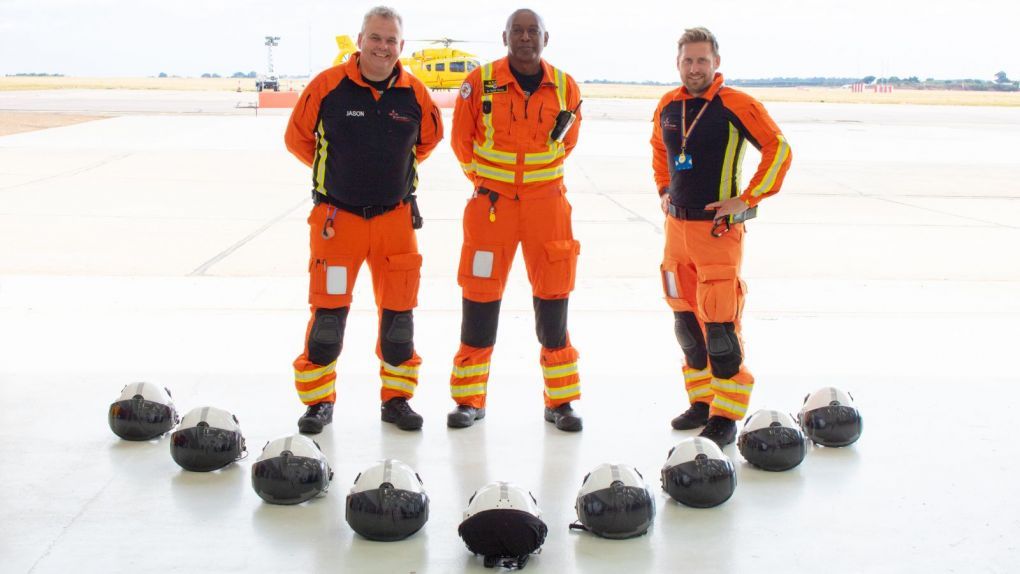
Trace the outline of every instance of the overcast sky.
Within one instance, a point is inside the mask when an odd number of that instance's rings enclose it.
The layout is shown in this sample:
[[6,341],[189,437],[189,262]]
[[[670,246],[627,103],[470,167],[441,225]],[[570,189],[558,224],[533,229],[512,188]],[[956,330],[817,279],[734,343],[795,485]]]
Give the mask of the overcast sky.
[[[837,1],[815,0],[713,0],[693,1],[625,0],[616,4],[595,1],[549,0],[544,2],[396,1],[391,3],[405,18],[405,39],[448,37],[485,41],[460,46],[487,60],[506,54],[499,38],[507,16],[516,7],[532,7],[544,16],[551,38],[544,57],[581,80],[598,79],[675,81],[675,40],[685,27],[705,25],[715,32],[721,44],[722,70],[729,78],[800,76],[861,77],[865,75],[992,79],[1000,69],[1020,79],[1020,10],[1009,0],[877,0]],[[0,0],[0,74],[43,72],[83,76],[151,76],[160,73],[195,76],[207,72],[228,75],[237,71],[266,70],[265,35],[282,37],[273,54],[277,73],[296,75],[327,68],[336,54],[335,35],[358,33],[364,12],[377,3],[317,0]],[[403,55],[424,46],[408,41]]]

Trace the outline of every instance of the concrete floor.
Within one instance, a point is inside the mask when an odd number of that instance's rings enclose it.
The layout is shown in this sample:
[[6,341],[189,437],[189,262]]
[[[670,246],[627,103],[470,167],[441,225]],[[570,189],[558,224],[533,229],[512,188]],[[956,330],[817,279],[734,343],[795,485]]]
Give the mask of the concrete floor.
[[[505,300],[486,420],[468,430],[447,430],[449,365],[458,341],[460,298],[455,279],[462,205],[470,191],[446,143],[422,167],[421,207],[427,220],[419,238],[425,261],[417,320],[423,379],[414,404],[427,420],[421,433],[405,433],[378,421],[374,321],[367,273],[358,284],[341,362],[337,422],[318,438],[337,475],[328,496],[294,508],[265,505],[250,488],[250,465],[266,441],[292,432],[301,407],[292,391],[290,362],[300,350],[305,325],[307,170],[282,149],[283,114],[189,114],[187,98],[166,97],[125,110],[116,107],[133,97],[97,94],[47,108],[134,114],[0,139],[0,572],[336,572],[484,572],[455,533],[470,494],[489,480],[510,480],[533,490],[551,530],[542,552],[527,565],[528,572],[767,572],[823,569],[828,572],[1015,572],[1020,570],[1020,499],[1009,484],[1020,468],[1012,437],[1019,379],[1011,369],[1020,312],[1020,190],[1015,145],[1020,109],[778,104],[768,106],[794,146],[794,163],[783,192],[765,203],[747,235],[745,277],[751,287],[744,320],[748,363],[758,379],[751,406],[796,412],[805,394],[824,385],[837,385],[854,393],[865,416],[865,436],[850,449],[812,448],[804,464],[786,473],[766,473],[745,464],[734,446],[724,449],[739,469],[734,498],[716,509],[696,510],[674,504],[658,487],[658,474],[670,447],[687,436],[667,424],[686,405],[679,380],[680,355],[657,277],[663,239],[647,144],[652,101],[587,101],[580,145],[568,162],[568,184],[582,255],[570,322],[572,339],[582,354],[584,432],[560,434],[541,419],[541,383],[528,286],[518,259]],[[203,404],[228,409],[239,417],[253,456],[218,473],[184,473],[171,461],[167,439],[142,444],[119,441],[107,428],[105,412],[124,384],[143,379],[170,387],[182,412]],[[433,501],[430,522],[403,543],[376,543],[355,536],[343,519],[344,498],[358,472],[384,456],[402,459],[418,470]],[[646,537],[617,542],[567,530],[583,475],[601,462],[631,463],[645,475],[659,504],[655,525]],[[32,94],[2,95],[0,109],[31,109]]]

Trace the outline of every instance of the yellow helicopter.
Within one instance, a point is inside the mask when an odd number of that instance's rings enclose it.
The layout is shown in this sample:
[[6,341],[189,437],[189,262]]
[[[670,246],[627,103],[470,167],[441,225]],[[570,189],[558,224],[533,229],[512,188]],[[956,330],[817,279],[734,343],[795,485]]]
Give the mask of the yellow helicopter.
[[[431,89],[458,89],[469,73],[481,64],[475,55],[461,50],[450,48],[450,44],[461,41],[448,38],[434,40],[422,40],[435,44],[442,44],[443,48],[426,48],[412,53],[410,57],[400,58],[401,64]],[[358,49],[351,37],[347,35],[335,36],[339,52],[333,64],[338,65],[347,61]]]

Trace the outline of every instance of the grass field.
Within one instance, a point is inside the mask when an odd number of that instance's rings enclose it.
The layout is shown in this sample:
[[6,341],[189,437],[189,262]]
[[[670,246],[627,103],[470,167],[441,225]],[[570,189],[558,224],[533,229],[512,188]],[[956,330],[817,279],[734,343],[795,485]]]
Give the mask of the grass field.
[[[926,90],[899,90],[892,93],[854,93],[847,89],[835,88],[747,88],[744,90],[765,102],[881,103],[901,104],[988,106],[1020,106],[1020,93]],[[82,78],[60,77],[1,77],[0,91],[22,90],[75,89],[115,90],[120,89],[202,91],[255,91],[255,79],[205,78]],[[673,87],[620,84],[582,84],[581,88],[584,98],[620,98],[657,99]],[[281,80],[281,90],[301,90],[308,81],[305,79]]]

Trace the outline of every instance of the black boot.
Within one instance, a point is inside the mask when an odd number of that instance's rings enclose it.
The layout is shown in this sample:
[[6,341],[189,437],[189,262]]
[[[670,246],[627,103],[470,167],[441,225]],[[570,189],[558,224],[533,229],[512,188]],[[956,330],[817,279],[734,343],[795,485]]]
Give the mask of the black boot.
[[671,420],[672,428],[678,430],[690,430],[704,426],[708,420],[709,408],[709,404],[701,402],[696,402],[691,404],[688,410]]
[[459,405],[447,415],[447,426],[451,428],[464,428],[472,426],[476,420],[484,419],[485,415],[485,408],[477,408],[467,405]]
[[722,416],[712,416],[709,417],[704,429],[698,436],[709,439],[715,442],[718,446],[723,447],[734,442],[737,433],[736,422]]
[[301,433],[310,434],[317,434],[321,432],[324,426],[332,422],[334,402],[321,402],[307,407],[306,413],[298,419],[298,428]]
[[400,430],[417,430],[421,429],[423,422],[423,418],[411,408],[406,398],[401,397],[397,397],[387,401],[381,405],[381,420],[390,423],[394,423]]
[[568,432],[576,432],[582,430],[582,419],[572,408],[569,402],[561,405],[555,408],[545,408],[544,417],[546,421],[554,423],[557,429]]

